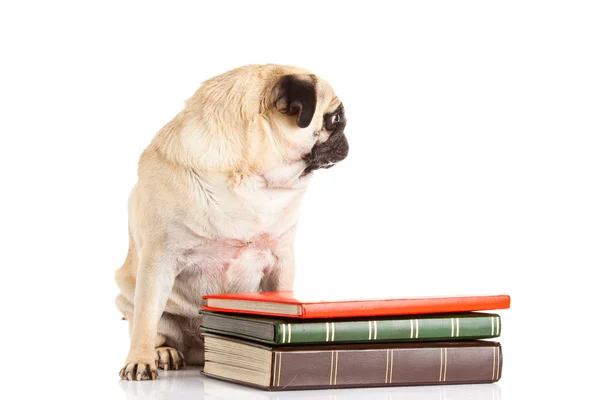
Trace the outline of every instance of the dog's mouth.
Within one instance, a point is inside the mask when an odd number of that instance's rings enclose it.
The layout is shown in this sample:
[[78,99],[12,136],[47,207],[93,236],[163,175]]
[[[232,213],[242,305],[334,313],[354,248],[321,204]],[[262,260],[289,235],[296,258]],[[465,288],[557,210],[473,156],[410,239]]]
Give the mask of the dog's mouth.
[[346,136],[340,132],[334,132],[325,142],[316,144],[312,149],[310,153],[306,154],[303,158],[307,165],[302,175],[308,174],[317,169],[326,169],[330,168],[346,158],[349,151],[349,145]]

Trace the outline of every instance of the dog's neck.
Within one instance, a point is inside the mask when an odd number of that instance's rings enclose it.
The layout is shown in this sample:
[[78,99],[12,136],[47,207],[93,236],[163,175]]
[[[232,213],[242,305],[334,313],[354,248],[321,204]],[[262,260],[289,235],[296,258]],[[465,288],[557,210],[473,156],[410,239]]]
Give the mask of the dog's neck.
[[299,161],[292,164],[279,166],[259,175],[264,179],[267,188],[292,189],[301,189],[306,188],[313,174],[303,175],[306,165],[305,161]]

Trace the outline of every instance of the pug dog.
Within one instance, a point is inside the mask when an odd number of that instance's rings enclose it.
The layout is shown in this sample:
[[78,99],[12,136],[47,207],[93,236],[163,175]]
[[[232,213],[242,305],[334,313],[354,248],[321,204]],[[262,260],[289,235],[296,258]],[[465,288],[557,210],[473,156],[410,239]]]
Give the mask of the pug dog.
[[218,293],[292,290],[295,276],[294,241],[301,203],[314,171],[331,167],[346,158],[349,148],[344,131],[346,120],[343,104],[325,80],[302,68],[272,64],[243,66],[204,81],[178,114],[160,130],[139,158],[138,179],[129,196],[128,205],[129,249],[124,263],[114,274],[119,291],[115,304],[129,324],[130,349],[119,377],[129,380],[153,380],[158,378],[157,369],[178,369],[188,365],[203,365],[203,344],[199,334],[202,295]]

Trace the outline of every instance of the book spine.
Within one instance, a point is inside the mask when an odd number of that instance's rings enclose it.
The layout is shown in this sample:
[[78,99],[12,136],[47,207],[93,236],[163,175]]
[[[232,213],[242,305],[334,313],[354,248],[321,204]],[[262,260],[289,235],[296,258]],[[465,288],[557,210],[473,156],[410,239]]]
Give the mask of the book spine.
[[444,342],[440,342],[438,347],[394,349],[326,351],[309,351],[279,352],[274,349],[271,383],[271,390],[289,390],[303,388],[327,388],[448,384],[471,383],[489,383],[498,381],[501,377],[502,369],[502,352],[500,344],[494,342],[489,346],[458,347],[444,346]]
[[478,316],[468,316],[440,318],[424,318],[389,320],[351,321],[337,321],[333,320],[307,323],[300,322],[280,323],[276,324],[276,344],[326,343],[345,342],[356,342],[409,341],[495,338],[500,336],[500,316],[495,314]]

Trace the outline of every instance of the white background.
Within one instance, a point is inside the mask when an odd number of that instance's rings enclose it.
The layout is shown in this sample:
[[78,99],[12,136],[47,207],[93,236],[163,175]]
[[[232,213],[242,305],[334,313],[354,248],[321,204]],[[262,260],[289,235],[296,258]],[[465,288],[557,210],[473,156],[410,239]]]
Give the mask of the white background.
[[[328,80],[345,103],[350,156],[332,170],[318,171],[305,199],[297,241],[297,289],[314,293],[351,291],[358,296],[377,294],[504,293],[512,296],[512,308],[503,312],[504,373],[497,386],[503,399],[539,398],[548,393],[575,398],[577,394],[597,395],[599,318],[598,277],[600,254],[600,16],[598,3],[577,1],[427,2],[327,2],[300,1],[288,2],[26,2],[2,2],[0,9],[0,197],[2,392],[17,390],[19,397],[107,398],[176,397],[177,390],[164,394],[157,386],[121,387],[118,375],[128,349],[127,327],[114,306],[114,270],[123,262],[127,248],[126,204],[141,151],[205,79],[243,64],[268,62],[303,66]],[[407,389],[385,392],[329,391],[323,398],[356,398],[394,395],[404,398],[493,398],[490,391],[478,397],[456,387],[447,394]],[[209,398],[195,373],[189,377],[188,399]]]

